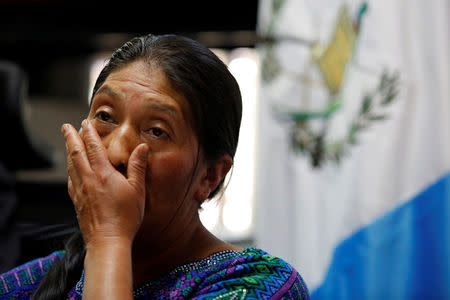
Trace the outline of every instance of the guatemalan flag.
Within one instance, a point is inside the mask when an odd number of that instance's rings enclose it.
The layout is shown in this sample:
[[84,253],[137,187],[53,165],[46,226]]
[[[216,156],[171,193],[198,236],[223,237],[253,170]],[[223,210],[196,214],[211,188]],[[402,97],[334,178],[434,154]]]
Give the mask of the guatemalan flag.
[[378,0],[368,1],[310,0],[260,0],[259,5],[258,34],[260,38],[258,46],[261,60],[261,81],[259,99],[256,205],[256,241],[258,246],[291,262],[304,277],[313,299],[450,299],[450,80],[449,76],[450,54],[450,5],[448,0]]

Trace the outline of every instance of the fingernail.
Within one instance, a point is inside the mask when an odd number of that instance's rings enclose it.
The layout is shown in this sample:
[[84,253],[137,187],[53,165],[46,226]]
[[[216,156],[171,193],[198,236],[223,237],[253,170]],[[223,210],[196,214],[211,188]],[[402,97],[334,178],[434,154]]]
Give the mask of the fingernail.
[[83,129],[87,126],[87,121],[88,120],[84,119],[81,124]]
[[63,124],[61,128],[61,131],[64,135],[67,130],[68,128],[68,125],[67,124]]

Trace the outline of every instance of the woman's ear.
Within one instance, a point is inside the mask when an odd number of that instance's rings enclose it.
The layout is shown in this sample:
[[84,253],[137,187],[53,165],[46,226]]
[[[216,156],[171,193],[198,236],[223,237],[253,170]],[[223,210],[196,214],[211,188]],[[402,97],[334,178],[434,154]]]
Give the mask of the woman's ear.
[[213,161],[207,162],[206,170],[202,175],[200,186],[195,196],[197,202],[202,203],[205,201],[212,191],[214,191],[222,180],[227,174],[233,164],[233,160],[229,154],[224,154],[218,159]]

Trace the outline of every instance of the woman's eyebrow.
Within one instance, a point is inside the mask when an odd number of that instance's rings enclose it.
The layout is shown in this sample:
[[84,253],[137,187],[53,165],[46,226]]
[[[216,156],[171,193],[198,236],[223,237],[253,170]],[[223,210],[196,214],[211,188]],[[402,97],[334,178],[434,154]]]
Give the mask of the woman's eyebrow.
[[149,108],[171,116],[171,117],[175,119],[178,118],[179,114],[177,109],[171,105],[150,101],[145,105]]
[[105,94],[111,96],[113,98],[119,99],[121,98],[119,94],[114,91],[107,86],[102,86],[96,93],[96,95],[101,94]]
[[[149,99],[149,101],[146,101],[146,105],[145,106],[149,108],[166,114],[171,116],[171,117],[175,119],[178,118],[179,114],[178,110],[173,106],[172,105],[156,102]],[[105,94],[115,99],[122,99],[120,95],[116,92],[107,86],[103,86],[97,91],[96,95],[101,94]]]

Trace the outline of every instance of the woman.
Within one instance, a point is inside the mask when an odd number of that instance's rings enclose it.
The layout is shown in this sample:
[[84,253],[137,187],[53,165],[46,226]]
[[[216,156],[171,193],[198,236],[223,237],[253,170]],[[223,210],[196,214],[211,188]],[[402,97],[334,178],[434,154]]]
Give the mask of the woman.
[[240,249],[217,238],[202,226],[198,213],[201,204],[218,193],[232,164],[237,145],[241,115],[241,98],[238,85],[223,63],[211,51],[192,40],[177,35],[147,36],[132,39],[116,51],[97,79],[92,96],[90,112],[79,133],[69,124],[63,125],[62,131],[66,141],[69,178],[68,190],[76,211],[81,233],[71,238],[64,251],[60,251],[17,268],[3,275],[0,284],[0,298],[27,299],[34,293],[33,299],[197,299],[236,299],[277,298],[308,299],[308,292],[300,276],[289,264],[256,248]]

